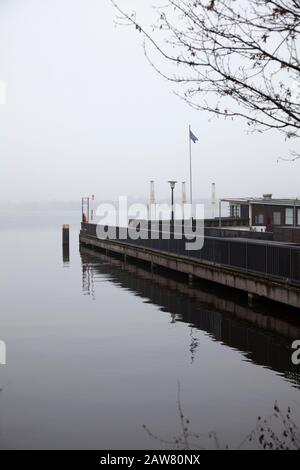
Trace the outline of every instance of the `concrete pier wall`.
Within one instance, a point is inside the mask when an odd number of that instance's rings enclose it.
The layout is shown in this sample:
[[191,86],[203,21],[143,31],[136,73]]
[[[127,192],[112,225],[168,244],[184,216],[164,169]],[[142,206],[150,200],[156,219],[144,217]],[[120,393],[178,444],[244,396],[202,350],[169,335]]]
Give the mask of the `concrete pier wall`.
[[294,307],[300,308],[300,287],[289,284],[282,280],[275,280],[271,279],[266,276],[249,273],[230,267],[206,261],[196,260],[175,254],[160,251],[140,246],[130,245],[120,241],[112,240],[101,240],[87,234],[81,230],[80,235],[80,243],[93,249],[108,250],[123,256],[137,259],[141,261],[199,278],[232,288],[238,289],[253,295],[262,297]]

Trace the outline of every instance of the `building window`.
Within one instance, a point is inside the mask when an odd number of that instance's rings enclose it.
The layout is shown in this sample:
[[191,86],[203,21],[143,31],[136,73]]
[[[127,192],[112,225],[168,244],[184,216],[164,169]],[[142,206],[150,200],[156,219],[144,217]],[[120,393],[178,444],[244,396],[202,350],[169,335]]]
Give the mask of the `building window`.
[[273,212],[273,225],[280,225],[281,223],[281,213],[279,212]]
[[293,225],[293,208],[286,208],[285,211],[285,224],[288,225]]
[[263,214],[259,214],[255,216],[255,225],[263,225],[264,223],[264,216]]
[[300,210],[298,207],[297,212],[297,224],[300,225]]
[[230,205],[230,216],[235,218],[240,217],[240,206],[238,205]]

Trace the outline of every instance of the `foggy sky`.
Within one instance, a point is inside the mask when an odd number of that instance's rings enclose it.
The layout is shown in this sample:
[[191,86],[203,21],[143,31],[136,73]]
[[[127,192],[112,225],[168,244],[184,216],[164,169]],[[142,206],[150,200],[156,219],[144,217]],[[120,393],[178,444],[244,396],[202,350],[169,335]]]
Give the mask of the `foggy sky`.
[[[190,108],[174,95],[171,85],[158,76],[145,59],[141,45],[142,36],[131,29],[113,25],[116,13],[108,0],[0,0],[0,79],[6,83],[6,104],[0,105],[0,161],[1,201],[18,201],[79,200],[82,195],[96,194],[97,200],[117,198],[119,194],[142,198],[149,193],[148,184],[150,178],[156,180],[156,195],[158,199],[169,194],[168,179],[188,180],[188,124],[200,140],[193,148],[193,189],[195,198],[209,196],[211,183],[216,182],[217,196],[256,196],[269,192],[281,197],[299,197],[299,163],[275,162],[279,156],[287,156],[290,148],[295,148],[295,142],[286,142],[281,134],[271,133],[248,135],[246,123],[242,121],[209,120],[210,116]],[[121,0],[123,8],[136,6],[145,20],[152,20],[151,0]]]

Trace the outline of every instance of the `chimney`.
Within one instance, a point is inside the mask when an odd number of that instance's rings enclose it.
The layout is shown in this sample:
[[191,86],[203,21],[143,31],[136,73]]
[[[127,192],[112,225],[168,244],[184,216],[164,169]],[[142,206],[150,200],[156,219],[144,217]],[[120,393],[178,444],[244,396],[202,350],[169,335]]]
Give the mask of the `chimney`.
[[150,220],[154,219],[155,221],[156,217],[156,206],[155,195],[154,180],[151,180],[150,183],[150,195],[149,214],[149,218]]
[[271,200],[272,198],[272,194],[270,193],[266,193],[268,194],[263,194],[263,199],[267,200]]
[[215,183],[212,183],[211,190],[211,198],[212,214],[212,218],[215,218],[215,214],[216,200],[216,190]]

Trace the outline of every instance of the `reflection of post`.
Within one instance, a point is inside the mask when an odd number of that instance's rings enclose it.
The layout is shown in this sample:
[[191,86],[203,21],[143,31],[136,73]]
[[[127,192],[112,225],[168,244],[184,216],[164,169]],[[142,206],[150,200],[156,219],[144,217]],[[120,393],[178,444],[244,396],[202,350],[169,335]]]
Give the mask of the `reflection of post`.
[[82,264],[82,290],[85,295],[89,295],[89,283],[88,270],[86,264]]
[[176,314],[171,312],[170,317],[171,315],[171,324],[175,324],[176,322]]
[[84,295],[89,295],[91,296],[94,301],[95,299],[95,295],[94,274],[94,269],[92,264],[82,262],[82,288]]
[[191,327],[190,330],[190,334],[191,340],[190,345],[191,363],[192,364],[193,364],[195,357],[195,353],[197,348],[199,344],[198,340],[197,339],[193,334],[193,327]]
[[65,264],[69,264],[70,260],[70,258],[69,245],[63,245],[63,263]]

